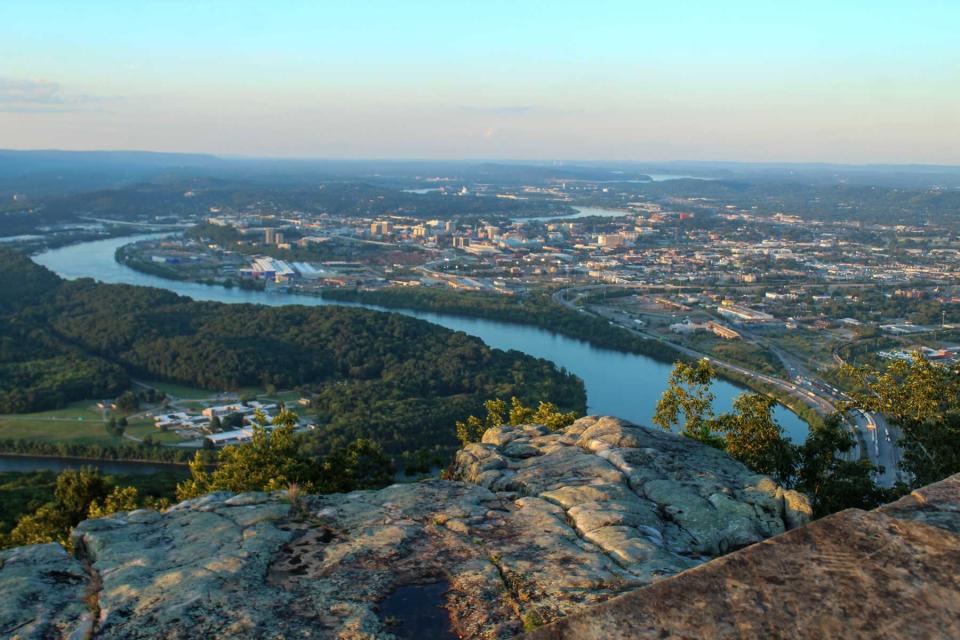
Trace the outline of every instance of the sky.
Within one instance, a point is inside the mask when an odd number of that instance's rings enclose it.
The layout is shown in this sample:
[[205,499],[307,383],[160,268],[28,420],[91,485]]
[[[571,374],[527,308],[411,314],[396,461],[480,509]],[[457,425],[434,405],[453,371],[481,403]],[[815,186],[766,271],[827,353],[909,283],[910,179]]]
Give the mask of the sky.
[[223,155],[326,158],[468,158],[558,160],[708,160],[960,164],[960,0],[683,0],[569,1],[561,0],[334,0],[294,1],[0,0],[0,148],[123,149],[205,152]]

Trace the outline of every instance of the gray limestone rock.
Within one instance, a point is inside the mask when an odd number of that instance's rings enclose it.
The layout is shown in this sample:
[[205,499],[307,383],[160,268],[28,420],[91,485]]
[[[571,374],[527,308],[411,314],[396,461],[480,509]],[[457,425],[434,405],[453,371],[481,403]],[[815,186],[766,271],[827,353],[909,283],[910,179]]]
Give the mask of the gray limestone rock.
[[[4,552],[0,580],[0,630],[7,635],[52,638],[90,632],[97,638],[390,638],[391,626],[378,614],[378,603],[400,586],[441,583],[447,587],[440,601],[460,637],[479,639],[507,638],[520,634],[526,613],[550,621],[688,569],[715,556],[772,536],[806,520],[810,508],[803,498],[750,471],[720,452],[680,437],[610,418],[588,417],[555,434],[539,424],[492,429],[458,453],[453,473],[459,480],[397,484],[381,490],[301,497],[295,507],[284,493],[212,494],[175,505],[163,514],[140,510],[82,523],[74,532],[76,560],[53,544]],[[40,604],[15,606],[34,597]]]
[[55,638],[85,638],[92,628],[94,620],[94,612],[87,599],[93,586],[90,577],[81,563],[72,557],[58,544],[41,544],[0,551],[0,637],[24,640]]

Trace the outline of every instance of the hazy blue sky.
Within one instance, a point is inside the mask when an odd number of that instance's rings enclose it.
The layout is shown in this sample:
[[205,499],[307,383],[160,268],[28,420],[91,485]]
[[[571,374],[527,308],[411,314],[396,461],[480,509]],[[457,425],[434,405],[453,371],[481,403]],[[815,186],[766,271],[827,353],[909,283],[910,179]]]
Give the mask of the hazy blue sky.
[[272,1],[0,0],[0,148],[149,149],[274,156],[423,158],[702,159],[960,163],[960,0],[651,1],[403,0]]

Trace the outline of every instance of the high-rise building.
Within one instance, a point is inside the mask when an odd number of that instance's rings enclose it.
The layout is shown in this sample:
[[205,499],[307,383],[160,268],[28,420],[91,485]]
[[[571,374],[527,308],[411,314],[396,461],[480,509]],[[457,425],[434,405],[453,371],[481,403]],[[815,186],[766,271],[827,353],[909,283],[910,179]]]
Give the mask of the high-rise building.
[[599,234],[597,242],[598,246],[610,248],[614,248],[621,247],[624,243],[624,238],[619,234]]
[[378,236],[386,236],[392,234],[392,224],[387,221],[376,221],[371,224],[370,231],[371,235]]
[[275,230],[271,228],[267,228],[263,231],[265,231],[265,243],[269,245],[275,244],[276,241]]
[[276,245],[279,245],[284,243],[284,234],[280,232],[276,232],[274,235],[274,241]]

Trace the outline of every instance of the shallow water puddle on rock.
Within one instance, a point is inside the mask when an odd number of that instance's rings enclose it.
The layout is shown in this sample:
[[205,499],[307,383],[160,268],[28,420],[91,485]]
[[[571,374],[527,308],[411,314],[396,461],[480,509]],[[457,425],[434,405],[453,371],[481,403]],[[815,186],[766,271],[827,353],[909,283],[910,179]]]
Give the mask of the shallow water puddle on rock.
[[388,631],[401,640],[457,640],[458,636],[453,632],[448,612],[443,606],[443,595],[450,589],[446,581],[428,584],[416,585],[407,585],[399,587],[379,603],[379,614]]

